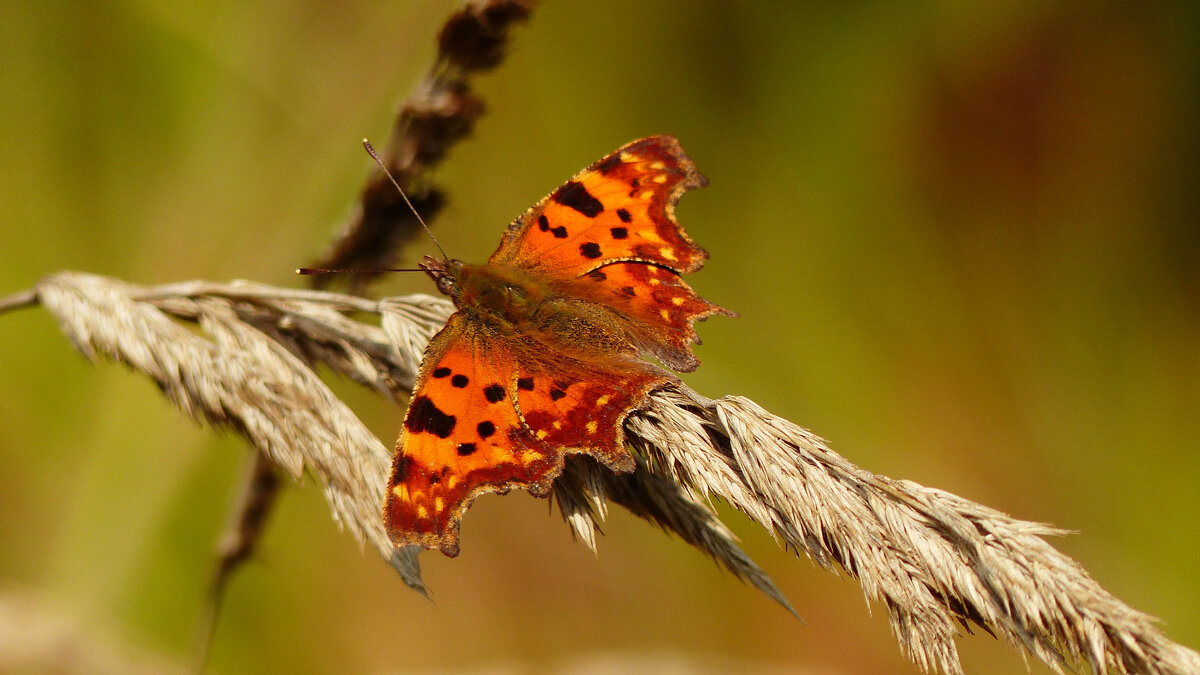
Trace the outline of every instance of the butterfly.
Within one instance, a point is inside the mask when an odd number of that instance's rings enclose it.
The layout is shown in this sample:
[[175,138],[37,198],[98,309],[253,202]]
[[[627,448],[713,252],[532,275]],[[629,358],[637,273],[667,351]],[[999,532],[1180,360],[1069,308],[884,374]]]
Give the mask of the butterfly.
[[699,269],[708,255],[678,225],[673,210],[682,193],[707,183],[672,135],[632,141],[580,172],[509,224],[495,253],[482,266],[426,256],[419,265],[457,308],[424,353],[395,454],[383,515],[392,543],[438,549],[450,557],[459,554],[459,521],[476,496],[518,488],[546,497],[568,454],[585,453],[616,473],[634,471],[635,459],[624,444],[623,421],[652,391],[676,380],[674,375],[642,358],[647,356],[676,371],[690,372],[700,365],[690,346],[699,342],[692,322],[714,314],[735,315],[699,297],[680,276]]

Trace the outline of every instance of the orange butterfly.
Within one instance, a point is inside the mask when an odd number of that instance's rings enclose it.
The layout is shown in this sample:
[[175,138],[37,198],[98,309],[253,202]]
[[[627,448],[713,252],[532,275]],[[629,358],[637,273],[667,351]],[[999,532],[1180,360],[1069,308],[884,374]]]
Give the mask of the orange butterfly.
[[689,343],[699,343],[692,322],[713,314],[733,314],[697,296],[679,275],[700,269],[708,254],[690,240],[674,218],[674,206],[684,191],[707,184],[673,136],[653,136],[630,143],[585,169],[515,220],[505,231],[498,249],[483,266],[425,257],[420,266],[458,308],[426,349],[397,447],[385,507],[386,526],[394,544],[437,548],[450,557],[458,554],[459,520],[479,494],[522,488],[537,496],[546,496],[568,453],[587,453],[617,473],[633,471],[635,460],[625,447],[622,422],[654,390],[675,377],[638,357],[645,354],[678,371],[692,371],[699,365]]

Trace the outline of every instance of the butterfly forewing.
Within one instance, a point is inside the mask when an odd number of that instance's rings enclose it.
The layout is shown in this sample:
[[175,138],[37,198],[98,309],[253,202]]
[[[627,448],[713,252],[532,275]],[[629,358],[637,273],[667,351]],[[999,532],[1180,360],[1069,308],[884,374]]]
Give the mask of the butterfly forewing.
[[515,355],[460,312],[451,317],[446,327],[433,338],[425,356],[395,455],[385,511],[388,532],[397,544],[421,544],[455,556],[458,548],[458,520],[478,493],[503,490],[513,485],[545,482],[553,464],[519,419],[512,402],[517,370]]
[[490,263],[512,266],[551,280],[573,279],[613,261],[635,260],[662,265],[683,273],[698,270],[708,255],[688,238],[675,220],[673,207],[683,192],[707,183],[672,136],[654,136],[630,143],[587,168],[538,203],[510,225]]
[[707,184],[673,136],[652,136],[626,145],[585,169],[525,213],[509,227],[490,263],[512,266],[546,279],[554,292],[611,307],[627,325],[630,338],[642,351],[678,371],[692,371],[699,365],[689,345],[698,341],[692,322],[714,314],[734,314],[697,296],[679,275],[699,269],[708,255],[692,242],[675,219],[674,208],[683,192]]

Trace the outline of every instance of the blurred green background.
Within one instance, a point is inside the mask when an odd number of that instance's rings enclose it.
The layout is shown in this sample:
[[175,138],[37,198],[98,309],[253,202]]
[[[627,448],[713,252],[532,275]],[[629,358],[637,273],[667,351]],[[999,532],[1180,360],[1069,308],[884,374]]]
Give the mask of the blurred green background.
[[[834,448],[866,469],[946,489],[1016,515],[1080,531],[1055,544],[1082,562],[1102,585],[1137,608],[1163,618],[1170,638],[1200,647],[1200,226],[1200,23],[1193,3],[934,2],[547,2],[516,35],[508,63],[477,82],[492,111],[435,175],[453,200],[434,228],[457,258],[484,260],[511,218],[581,168],[624,142],[653,133],[675,133],[712,184],[681,201],[679,219],[712,259],[691,281],[708,298],[742,314],[701,324],[703,368],[685,379],[706,395],[742,394],[830,439]],[[86,270],[141,283],[240,278],[301,287],[291,269],[314,260],[350,208],[369,166],[358,139],[386,140],[395,107],[432,61],[434,33],[455,2],[126,3],[5,2],[0,31],[0,190],[4,215],[0,294],[19,291],[56,269]],[[857,586],[781,552],[764,531],[728,510],[728,521],[809,622],[805,626],[683,544],[622,513],[614,513],[595,559],[545,505],[523,494],[482,498],[465,518],[461,557],[423,556],[434,604],[405,589],[387,565],[335,527],[319,490],[310,483],[284,492],[257,559],[233,580],[214,645],[216,672],[529,672],[599,663],[840,673],[909,673],[878,606],[869,615]],[[201,429],[173,411],[149,381],[115,366],[90,367],[72,351],[44,310],[0,315],[0,590],[7,606],[30,605],[167,662],[185,663],[217,536],[246,451],[242,442]],[[1018,653],[983,635],[960,641],[968,673],[1021,672]],[[403,412],[349,386],[338,387],[388,444]],[[379,290],[434,292],[425,277],[395,275]]]

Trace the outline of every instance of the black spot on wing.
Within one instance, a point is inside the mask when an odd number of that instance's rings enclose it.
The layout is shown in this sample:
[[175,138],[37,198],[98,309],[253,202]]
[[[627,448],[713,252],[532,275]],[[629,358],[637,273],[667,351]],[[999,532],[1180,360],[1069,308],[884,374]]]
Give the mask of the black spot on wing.
[[564,239],[568,237],[568,232],[564,226],[558,226],[550,230],[551,233],[555,238]]
[[405,426],[412,433],[418,433],[429,432],[443,439],[449,437],[456,425],[456,417],[445,413],[436,406],[431,399],[425,396],[417,396],[410,404],[409,410],[405,420]]
[[481,439],[486,439],[492,436],[496,430],[495,425],[490,421],[482,421],[477,426],[477,431]]
[[593,259],[599,258],[602,254],[599,244],[592,242],[588,242],[580,245],[580,254],[586,258]]
[[619,208],[616,213],[619,219],[624,223],[629,223],[632,221],[632,217],[630,213],[624,208]]
[[520,378],[517,383],[518,389],[528,391],[532,391],[534,388],[534,383],[532,378]]
[[451,382],[452,386],[456,388],[465,388],[469,382],[469,378],[466,376],[461,374],[457,374],[452,377]]
[[410,460],[410,456],[406,454],[402,454],[397,456],[396,460],[393,467],[393,482],[402,482],[406,481],[408,472],[411,465]]
[[460,443],[457,447],[457,454],[460,456],[468,456],[472,454],[476,451],[476,444],[472,443]]
[[628,232],[627,228],[623,227],[614,227],[610,228],[610,232],[613,238],[620,240],[628,238]]
[[612,172],[613,170],[622,165],[619,154],[613,154],[601,161],[596,168],[602,174],[606,175]]
[[542,231],[549,231],[549,225],[547,217],[544,214],[539,216],[537,220],[539,229]]
[[489,403],[497,403],[504,399],[505,395],[505,390],[503,386],[499,384],[494,383],[484,387],[484,395]]
[[450,368],[446,367],[439,367],[432,372],[432,377],[437,378],[443,378],[449,376],[452,372]]
[[552,196],[553,200],[562,205],[573,209],[587,217],[594,218],[604,210],[603,204],[588,192],[583,184],[573,181],[569,181],[558,189]]

